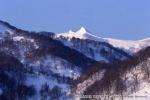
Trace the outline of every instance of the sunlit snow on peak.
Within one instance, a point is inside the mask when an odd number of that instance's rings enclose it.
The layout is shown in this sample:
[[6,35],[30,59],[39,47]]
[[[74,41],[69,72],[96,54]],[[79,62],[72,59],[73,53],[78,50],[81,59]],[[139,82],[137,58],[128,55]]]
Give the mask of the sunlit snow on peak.
[[74,37],[75,38],[84,39],[88,39],[97,41],[101,40],[102,41],[104,40],[100,37],[96,36],[92,34],[88,31],[87,30],[86,28],[82,27],[77,31],[75,32],[71,31],[63,33],[59,33],[58,32],[57,37],[62,36],[69,38],[70,38],[70,39]]
[[88,32],[87,31],[84,27],[81,27],[76,33],[84,34]]
[[75,38],[84,39],[93,40],[95,41],[106,42],[114,46],[115,47],[122,49],[132,54],[133,53],[135,53],[144,48],[148,46],[150,46],[150,39],[149,37],[145,39],[139,40],[124,40],[118,39],[108,38],[104,38],[93,35],[91,32],[87,31],[87,29],[83,27],[82,27],[77,31],[75,32],[71,31],[64,33],[60,33],[56,35],[56,37],[63,36],[69,39],[72,39],[73,37]]

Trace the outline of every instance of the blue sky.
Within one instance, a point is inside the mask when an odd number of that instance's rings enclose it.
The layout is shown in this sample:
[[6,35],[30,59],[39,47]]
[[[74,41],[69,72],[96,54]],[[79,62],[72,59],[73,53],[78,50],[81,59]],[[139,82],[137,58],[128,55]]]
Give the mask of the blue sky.
[[91,32],[96,35],[103,37],[108,37],[124,39],[141,39],[146,37],[150,37],[150,0],[0,0],[0,19],[8,22],[20,28],[28,30],[39,31],[63,32],[67,31],[71,29],[75,31],[76,30],[78,30],[82,25],[86,28]]

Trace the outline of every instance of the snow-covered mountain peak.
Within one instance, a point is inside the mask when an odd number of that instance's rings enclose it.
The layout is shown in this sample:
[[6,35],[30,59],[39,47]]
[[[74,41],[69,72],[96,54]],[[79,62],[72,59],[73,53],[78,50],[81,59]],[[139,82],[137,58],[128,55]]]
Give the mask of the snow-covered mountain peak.
[[82,27],[75,33],[83,34],[88,33],[86,29],[83,27]]
[[105,41],[100,37],[96,36],[91,33],[92,32],[87,31],[87,29],[83,27],[82,27],[77,31],[75,32],[71,31],[63,33],[60,33],[56,34],[56,38],[57,37],[63,36],[66,37],[70,39],[74,37],[75,38],[83,39],[87,39],[97,41]]
[[144,48],[148,46],[150,46],[150,39],[149,37],[141,40],[124,40],[118,39],[108,38],[104,38],[97,36],[93,35],[93,34],[83,27],[82,27],[77,31],[76,32],[70,31],[65,33],[61,33],[56,35],[57,37],[62,36],[67,37],[65,38],[72,39],[74,36],[74,38],[85,39],[97,41],[102,42],[106,42],[114,46],[115,47],[125,50],[127,52],[132,53],[130,54],[135,53]]

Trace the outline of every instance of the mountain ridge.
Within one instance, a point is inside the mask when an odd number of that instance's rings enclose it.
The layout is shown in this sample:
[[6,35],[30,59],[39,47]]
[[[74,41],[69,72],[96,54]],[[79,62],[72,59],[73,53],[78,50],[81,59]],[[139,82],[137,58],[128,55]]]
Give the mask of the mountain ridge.
[[[111,38],[104,38],[94,35],[85,28],[82,26],[80,29],[75,32],[71,30],[69,32],[61,33],[56,33],[55,35],[58,37],[63,36],[69,38],[67,39],[75,37],[74,38],[84,39],[88,39],[96,41],[106,42],[120,49],[122,49],[131,54],[135,53],[142,49],[143,48],[148,47],[146,46],[150,46],[150,37],[144,38],[145,39],[135,40],[126,40]],[[18,31],[22,31],[26,32],[25,30],[19,29],[11,25],[7,22],[0,20],[0,24],[1,28],[0,26],[0,31],[4,31],[2,32],[8,31],[10,32],[11,30],[16,31],[16,30]],[[1,29],[2,26],[3,29]]]
[[[104,43],[93,41],[86,41],[82,40],[84,41],[77,40],[79,42],[75,42],[77,41],[75,40],[72,40],[72,44],[74,44],[75,47],[71,48],[77,50],[79,52],[80,52],[88,57],[93,59],[94,57],[94,60],[100,61],[113,62],[114,60],[118,60],[122,59],[121,60],[125,59],[130,58],[130,57],[131,56],[126,53],[122,51],[121,52],[123,53],[119,53],[120,51],[114,48],[110,45],[106,43]],[[92,37],[90,36],[94,37],[93,39],[97,37],[89,33],[89,31],[83,27],[81,27],[80,30],[79,29],[76,33],[71,31],[69,31],[71,32],[66,34],[72,34],[70,35],[75,34],[79,35],[81,34],[87,37]],[[45,32],[40,32],[36,35],[41,34],[42,36],[42,34],[51,38],[56,39],[61,42],[65,44],[62,40],[61,38],[55,38],[53,37],[58,37],[57,34]],[[15,31],[23,33],[31,33],[27,31],[22,31],[21,29],[17,29],[15,26]],[[15,40],[20,40],[24,37],[14,37]],[[14,27],[7,23],[3,25],[7,25],[12,27]],[[98,48],[95,48],[94,45],[99,47],[99,49],[100,50],[95,50],[98,49]],[[70,46],[68,45],[64,45],[66,46],[70,48]],[[71,44],[71,43],[69,40],[68,43]],[[87,46],[89,45],[93,46],[91,47]],[[115,55],[116,53],[120,56]],[[85,46],[85,48],[82,48],[83,47]],[[67,40],[65,40],[66,41],[67,43]],[[81,47],[81,48],[77,48],[80,47]],[[35,33],[34,31],[33,33]],[[114,55],[113,53],[114,51]],[[84,44],[86,45],[83,45]]]
[[[87,94],[93,94],[110,93],[114,94],[125,93],[125,89],[129,89],[126,92],[131,94],[138,89],[137,85],[140,85],[140,89],[142,84],[138,84],[137,81],[141,83],[146,83],[146,87],[140,92],[145,93],[145,90],[150,93],[149,90],[144,89],[149,87],[149,83],[147,82],[150,76],[150,68],[149,70],[150,60],[150,47],[147,47],[149,42],[149,38],[144,39],[140,41],[138,45],[135,44],[138,42],[130,41],[118,40],[114,40],[108,39],[115,42],[117,46],[119,41],[121,46],[126,43],[132,46],[138,47],[134,49],[140,48],[140,53],[135,53],[129,54],[123,50],[115,47],[106,41],[101,41],[100,39],[104,40],[105,39],[93,35],[83,27],[79,31],[75,32],[71,31],[64,36],[49,32],[31,32],[22,30],[10,25],[9,23],[2,22],[0,21],[2,31],[0,31],[0,95],[0,99],[5,100],[32,100],[79,100],[73,97],[76,95]],[[125,81],[126,77],[133,80]],[[66,37],[70,33],[71,38]],[[145,47],[139,45],[144,45],[143,42],[145,43]],[[124,81],[128,83],[124,85]],[[77,36],[77,37],[74,37],[74,33]],[[136,78],[140,75],[143,75],[138,78]],[[81,38],[77,38],[79,36]],[[114,86],[115,88],[111,87]],[[127,88],[123,87],[126,86]]]
[[124,40],[112,38],[104,38],[97,36],[96,36],[91,33],[90,33],[87,31],[86,30],[84,27],[81,27],[78,31],[74,32],[57,33],[56,36],[58,37],[63,36],[69,39],[75,37],[73,38],[86,39],[97,41],[106,42],[114,46],[115,47],[122,49],[131,54],[134,53],[136,53],[137,52],[143,48],[146,48],[144,47],[150,46],[150,37],[148,37],[143,39],[137,40]]

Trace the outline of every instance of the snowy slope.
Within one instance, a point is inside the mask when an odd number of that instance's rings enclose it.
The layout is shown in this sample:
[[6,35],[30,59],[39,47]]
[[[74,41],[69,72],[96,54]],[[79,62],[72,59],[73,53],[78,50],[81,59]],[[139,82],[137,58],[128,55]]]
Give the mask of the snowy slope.
[[150,46],[150,38],[148,38],[140,40],[134,40],[136,41],[132,40],[122,40],[118,39],[106,38],[99,37],[94,35],[89,32],[83,27],[82,27],[76,32],[71,31],[64,33],[60,33],[55,36],[59,37],[62,36],[66,37],[70,39],[74,37],[76,38],[83,39],[87,39],[97,41],[106,42],[114,46],[115,47],[125,50],[127,52],[131,53],[135,53],[144,48],[148,46]]
[[57,34],[58,38],[60,36],[68,37],[69,38],[73,38],[73,37],[81,39],[88,39],[98,41],[105,41],[100,37],[96,36],[87,31],[84,27],[82,27],[76,32],[74,32],[70,30],[69,32]]
[[135,53],[148,46],[150,46],[150,38],[139,40],[134,41],[132,40],[123,40],[108,38],[104,38],[107,42],[111,44],[115,47],[121,48],[122,49],[126,51],[131,53]]

